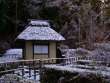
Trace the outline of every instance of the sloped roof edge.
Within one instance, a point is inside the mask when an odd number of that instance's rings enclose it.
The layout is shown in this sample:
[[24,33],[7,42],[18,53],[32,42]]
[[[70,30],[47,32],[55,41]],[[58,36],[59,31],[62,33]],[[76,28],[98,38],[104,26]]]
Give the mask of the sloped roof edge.
[[48,22],[49,21],[41,20],[32,20],[32,22],[31,20],[29,24],[31,24],[22,32],[20,32],[22,33],[18,35],[17,39],[24,40],[46,40],[57,41],[61,41],[65,40],[65,38],[57,32],[51,28]]

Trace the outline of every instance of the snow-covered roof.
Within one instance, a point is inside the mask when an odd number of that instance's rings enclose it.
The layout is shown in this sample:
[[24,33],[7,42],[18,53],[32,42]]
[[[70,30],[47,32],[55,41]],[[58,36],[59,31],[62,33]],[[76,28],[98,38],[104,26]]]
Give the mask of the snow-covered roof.
[[26,40],[50,40],[59,41],[64,40],[66,39],[50,27],[49,23],[47,21],[41,20],[43,21],[39,20],[32,20],[29,24],[29,26],[19,35],[18,35],[17,39]]

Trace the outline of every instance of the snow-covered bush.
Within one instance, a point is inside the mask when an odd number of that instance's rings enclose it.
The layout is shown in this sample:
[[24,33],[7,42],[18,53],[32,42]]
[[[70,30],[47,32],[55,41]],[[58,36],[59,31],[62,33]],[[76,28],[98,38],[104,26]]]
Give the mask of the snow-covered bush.
[[21,49],[13,48],[15,49],[10,49],[6,50],[6,52],[2,55],[4,56],[0,57],[0,63],[2,63],[14,61],[20,59],[22,59],[22,53],[23,53],[22,49]]
[[22,49],[18,49],[17,48],[13,49],[8,49],[5,54],[6,55],[15,55],[13,54],[18,55],[22,55]]
[[101,49],[106,51],[110,51],[110,43],[98,43],[94,44],[94,47],[97,49]]
[[92,53],[90,51],[83,48],[79,48],[75,49],[64,49],[62,50],[65,56],[65,57],[69,57],[82,56],[83,57],[88,56]]
[[73,72],[59,70],[53,69],[47,69],[49,68],[45,69],[43,76],[42,74],[42,79],[41,83],[100,83],[98,82],[103,83],[110,83],[108,81],[103,78],[100,74],[93,74],[89,73],[85,75],[82,75],[76,72],[71,73]]
[[77,48],[75,51],[76,56],[88,56],[91,52],[89,50],[82,48]]
[[62,50],[66,58],[67,56],[67,58],[70,57],[80,57],[80,56],[85,59],[91,58],[91,60],[102,61],[107,62],[105,63],[110,63],[110,43],[95,43],[94,45],[94,49],[92,50],[88,50],[84,48],[70,49],[64,49]]
[[99,56],[97,55],[102,56],[107,56],[105,57],[110,56],[110,44],[108,43],[96,43],[95,45],[94,43],[94,48],[95,48],[92,52],[93,56]]
[[[41,83],[59,83],[59,81],[61,78],[65,78],[63,79],[66,80],[72,78],[73,76],[77,76],[79,74],[77,73],[71,73],[67,71],[62,71],[51,69],[45,69],[44,73],[41,78],[41,80],[42,78]],[[60,83],[66,83],[64,81]]]
[[110,61],[110,43],[97,43],[95,44],[94,45],[94,49],[95,50],[91,51],[90,57],[91,55],[94,59],[98,60],[102,60],[107,62]]
[[64,49],[62,50],[61,50],[64,56],[68,58],[69,57],[75,56],[74,51],[76,50],[74,49]]

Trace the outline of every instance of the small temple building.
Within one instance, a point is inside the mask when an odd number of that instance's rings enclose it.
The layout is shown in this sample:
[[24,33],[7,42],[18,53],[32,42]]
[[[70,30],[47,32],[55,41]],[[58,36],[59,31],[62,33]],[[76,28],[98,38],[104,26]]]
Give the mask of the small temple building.
[[48,21],[42,20],[31,20],[29,24],[24,31],[19,34],[17,38],[17,40],[23,41],[24,42],[23,55],[23,59],[43,59],[54,58],[58,58],[56,57],[57,49],[57,42],[63,41],[66,39],[54,30],[51,27]]

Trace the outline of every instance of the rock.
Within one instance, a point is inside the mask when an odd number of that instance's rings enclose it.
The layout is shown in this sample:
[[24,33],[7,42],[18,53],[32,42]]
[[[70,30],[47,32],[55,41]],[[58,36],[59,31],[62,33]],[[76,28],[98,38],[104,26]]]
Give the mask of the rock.
[[37,83],[35,81],[31,80],[25,79],[17,75],[13,74],[7,74],[3,76],[0,78],[0,83]]

